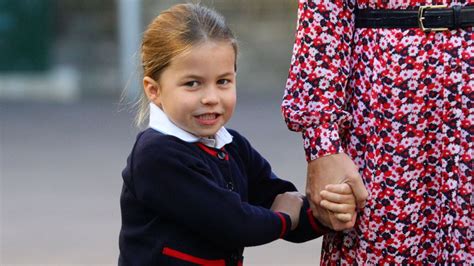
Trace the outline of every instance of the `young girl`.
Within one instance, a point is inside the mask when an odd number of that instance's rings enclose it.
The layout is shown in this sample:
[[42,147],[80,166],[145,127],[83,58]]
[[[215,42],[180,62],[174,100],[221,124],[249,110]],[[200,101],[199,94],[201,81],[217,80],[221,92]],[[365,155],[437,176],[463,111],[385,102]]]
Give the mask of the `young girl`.
[[[237,45],[232,33],[221,16],[202,6],[191,4],[181,4],[161,13],[149,26],[144,34],[142,46],[142,62],[144,70],[142,108],[138,118],[141,123],[149,112],[149,128],[139,134],[122,175],[124,182],[121,198],[122,224],[119,243],[120,249],[119,265],[242,265],[244,247],[265,244],[280,238],[295,242],[307,241],[323,234],[325,230],[313,217],[307,200],[296,192],[294,185],[275,176],[266,160],[255,151],[246,139],[235,131],[224,128],[225,123],[232,117],[236,101],[236,67]],[[322,196],[326,197],[328,210],[350,219],[354,216],[355,204],[350,187],[345,184],[329,186]]]

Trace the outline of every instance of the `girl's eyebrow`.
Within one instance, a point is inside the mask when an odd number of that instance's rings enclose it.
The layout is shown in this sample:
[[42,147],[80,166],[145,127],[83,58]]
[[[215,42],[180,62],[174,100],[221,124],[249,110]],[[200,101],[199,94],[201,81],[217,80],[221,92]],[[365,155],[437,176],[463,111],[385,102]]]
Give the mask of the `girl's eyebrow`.
[[[181,79],[201,79],[204,77],[194,74],[189,74],[182,76]],[[217,77],[219,78],[225,77],[228,76],[233,75],[236,73],[233,71],[231,72],[227,72],[222,74]]]
[[231,72],[227,72],[223,74],[219,75],[219,77],[223,77],[231,75],[234,75],[235,73],[235,71]]
[[181,79],[201,79],[202,77],[198,75],[194,74],[188,74],[183,76],[182,75]]

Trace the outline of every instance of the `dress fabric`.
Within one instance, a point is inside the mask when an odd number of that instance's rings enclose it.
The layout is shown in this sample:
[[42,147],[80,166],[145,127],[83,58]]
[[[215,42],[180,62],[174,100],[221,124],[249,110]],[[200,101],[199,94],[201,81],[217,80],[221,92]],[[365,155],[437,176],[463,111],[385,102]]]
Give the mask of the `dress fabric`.
[[369,195],[366,207],[360,213],[354,229],[338,233],[329,233],[324,237],[321,264],[354,264],[413,263],[418,264],[447,263],[474,264],[473,181],[472,177],[473,155],[472,139],[474,114],[473,110],[474,64],[474,32],[472,27],[441,32],[426,33],[419,29],[354,29],[354,8],[408,9],[423,5],[474,5],[474,0],[442,1],[402,0],[327,0],[315,1],[299,0],[297,30],[290,70],[282,105],[282,110],[289,129],[303,132],[304,146],[308,160],[340,152],[346,152],[358,166]]

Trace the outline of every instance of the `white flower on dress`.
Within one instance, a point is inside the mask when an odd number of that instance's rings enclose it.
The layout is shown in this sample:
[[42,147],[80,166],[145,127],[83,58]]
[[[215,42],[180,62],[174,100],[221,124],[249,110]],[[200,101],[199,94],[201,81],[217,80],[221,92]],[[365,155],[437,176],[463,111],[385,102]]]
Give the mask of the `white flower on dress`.
[[[416,124],[418,120],[418,115],[414,113],[410,113],[408,116],[408,120],[409,124]],[[414,107],[417,105],[413,106]]]
[[436,73],[439,75],[444,72],[444,66],[442,65],[440,65],[436,67]]
[[388,43],[387,38],[383,37],[381,37],[381,39],[379,41],[379,45],[382,50],[383,50],[387,49],[388,45]]
[[411,79],[408,81],[408,85],[409,89],[414,90],[418,87],[419,83],[415,80],[414,79]]
[[412,247],[415,242],[415,241],[413,237],[409,237],[411,238],[407,238],[405,241],[405,243],[408,247]]
[[395,165],[399,165],[401,161],[403,158],[401,156],[395,155],[394,154],[393,158],[392,158]]
[[394,192],[395,199],[396,198],[401,198],[405,193],[405,191],[398,189],[397,188]]
[[455,83],[462,82],[462,74],[458,72],[451,72],[449,76],[450,76],[451,80]]
[[450,190],[457,190],[458,186],[458,181],[453,179],[448,179],[450,180],[447,180],[446,184]]
[[411,56],[417,56],[418,54],[418,47],[416,46],[410,46],[408,49],[408,55]]
[[400,74],[400,76],[401,76],[403,80],[407,80],[411,77],[412,77],[414,72],[416,71],[413,70],[402,70]]
[[334,38],[334,37],[331,36],[326,33],[322,33],[319,35],[319,39],[321,39],[322,43],[327,44],[329,43],[331,45],[335,45],[331,43]]
[[419,152],[417,147],[410,147],[409,150],[409,155],[412,159],[413,158],[417,157]]
[[397,231],[402,231],[405,226],[405,225],[401,223],[397,223],[396,222],[395,227]]
[[329,57],[333,57],[336,53],[334,47],[330,46],[329,45],[326,49],[326,55],[331,56]]
[[319,84],[319,89],[326,89],[328,88],[330,84],[328,80],[324,79],[320,81]]
[[448,145],[448,149],[451,154],[459,154],[461,150],[461,147],[459,145],[451,143],[451,144]]
[[398,131],[401,125],[399,122],[393,122],[392,125],[392,127],[394,131]]
[[393,54],[392,57],[392,61],[395,62],[399,62],[399,61],[401,57],[399,54]]
[[313,47],[310,47],[309,50],[309,55],[314,56],[320,52],[315,48]]
[[384,216],[385,214],[385,210],[377,209],[376,209],[372,212],[377,216]]
[[448,214],[445,215],[444,218],[446,222],[447,225],[452,225],[453,223],[453,216],[448,213]]
[[420,215],[416,212],[415,212],[411,214],[410,218],[412,223],[414,223],[418,222],[419,216]]
[[314,87],[310,84],[311,83],[305,82],[303,86],[303,89],[306,91]]
[[461,46],[463,41],[461,37],[457,36],[454,36],[450,37],[450,42],[453,46],[454,47],[459,47]]

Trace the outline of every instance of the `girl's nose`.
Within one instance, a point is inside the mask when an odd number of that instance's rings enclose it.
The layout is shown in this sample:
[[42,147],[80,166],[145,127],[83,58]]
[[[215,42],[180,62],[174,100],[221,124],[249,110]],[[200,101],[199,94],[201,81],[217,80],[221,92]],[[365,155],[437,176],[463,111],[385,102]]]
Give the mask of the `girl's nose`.
[[218,103],[219,103],[219,99],[218,90],[217,88],[207,88],[201,99],[201,103],[205,105],[214,105]]

